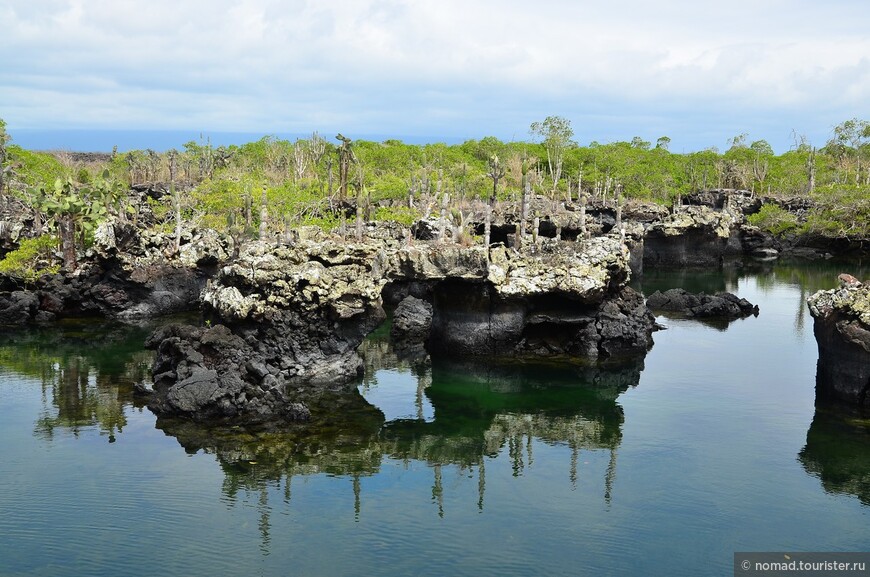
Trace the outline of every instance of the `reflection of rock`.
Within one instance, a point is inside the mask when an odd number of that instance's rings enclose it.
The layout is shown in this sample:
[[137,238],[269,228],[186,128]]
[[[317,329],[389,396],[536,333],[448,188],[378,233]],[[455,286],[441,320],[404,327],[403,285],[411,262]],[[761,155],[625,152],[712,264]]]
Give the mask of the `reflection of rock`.
[[[357,476],[377,473],[384,457],[420,460],[436,467],[451,465],[484,467],[485,461],[504,451],[516,470],[529,465],[531,438],[569,448],[571,456],[565,459],[570,482],[576,481],[577,453],[582,450],[607,450],[612,454],[605,481],[605,498],[610,496],[624,415],[615,398],[628,387],[637,385],[641,364],[607,368],[529,364],[490,365],[479,363],[436,364],[431,374],[433,382],[424,390],[435,408],[435,420],[397,420],[384,424],[383,414],[366,402],[358,392],[321,395],[322,408],[312,410],[315,419],[305,427],[287,424],[258,429],[239,427],[229,428],[164,417],[158,418],[158,428],[177,439],[187,452],[205,451],[216,456],[226,474],[225,489],[230,496],[241,490],[258,490],[268,484],[298,475],[322,474]],[[482,503],[485,479],[481,470],[480,487]]]
[[673,288],[664,292],[656,291],[647,298],[647,305],[654,311],[676,312],[689,317],[702,318],[719,318],[731,320],[759,314],[758,306],[731,293],[723,292],[710,295],[703,293],[693,294],[679,288]]
[[232,485],[245,485],[245,478],[277,480],[287,476],[325,473],[337,475],[360,474],[371,474],[378,471],[382,456],[378,439],[378,432],[383,422],[383,414],[366,402],[356,390],[339,394],[324,393],[316,402],[323,406],[313,412],[318,417],[303,428],[288,424],[263,429],[213,426],[170,417],[158,418],[157,427],[177,439],[187,452],[194,453],[200,450],[214,454],[221,463]]
[[455,463],[465,465],[480,463],[484,456],[493,456],[503,447],[533,437],[552,443],[563,443],[578,449],[615,449],[621,440],[622,410],[615,400],[620,393],[637,384],[642,366],[637,363],[606,368],[525,363],[435,362],[432,371],[432,383],[425,391],[435,410],[435,421],[394,421],[386,425],[383,434],[386,449],[393,457],[421,459],[434,464]]
[[870,505],[870,422],[844,417],[841,410],[830,411],[823,408],[817,408],[813,421],[808,431],[806,445],[799,454],[799,459],[807,472],[819,478],[825,490],[832,493],[843,493],[856,496],[866,505]]
[[817,372],[817,394],[821,397],[833,398],[861,406],[870,406],[870,337],[870,286],[855,283],[836,289],[816,292],[807,301],[811,313],[814,318],[814,331],[819,349],[819,358]]
[[578,456],[581,450],[608,450],[611,460],[604,476],[604,499],[609,502],[612,494],[617,462],[617,450],[622,438],[623,411],[614,399],[626,388],[637,384],[642,364],[610,368],[533,364],[437,363],[433,365],[432,384],[424,390],[434,408],[435,418],[430,423],[422,420],[398,420],[387,423],[381,435],[384,450],[394,458],[424,460],[433,466],[435,479],[432,491],[442,512],[440,467],[445,464],[478,468],[478,507],[482,509],[484,501],[486,460],[505,451],[516,476],[533,462],[533,438],[548,444],[564,445],[571,451],[567,464],[567,478],[572,483],[576,483]]
[[689,206],[652,225],[647,229],[644,241],[644,264],[647,268],[658,265],[671,266],[718,266],[726,256],[743,254],[737,226],[742,220],[742,216],[735,216],[729,212],[718,212],[706,206]]

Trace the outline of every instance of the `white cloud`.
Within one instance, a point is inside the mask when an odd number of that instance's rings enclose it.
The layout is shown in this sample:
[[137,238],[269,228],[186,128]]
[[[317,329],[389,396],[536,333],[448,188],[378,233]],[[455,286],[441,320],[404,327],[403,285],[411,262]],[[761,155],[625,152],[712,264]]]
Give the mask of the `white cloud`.
[[664,3],[618,0],[606,2],[485,0],[364,0],[323,2],[315,0],[152,0],[145,4],[128,0],[0,0],[0,53],[6,55],[0,69],[0,113],[13,127],[198,128],[271,132],[337,128],[378,133],[482,134],[499,132],[500,123],[519,122],[522,129],[543,112],[581,119],[590,115],[674,118],[704,114],[768,116],[784,109],[811,122],[862,115],[870,98],[870,37],[863,28],[870,10],[859,2],[734,1],[718,6],[683,0]]

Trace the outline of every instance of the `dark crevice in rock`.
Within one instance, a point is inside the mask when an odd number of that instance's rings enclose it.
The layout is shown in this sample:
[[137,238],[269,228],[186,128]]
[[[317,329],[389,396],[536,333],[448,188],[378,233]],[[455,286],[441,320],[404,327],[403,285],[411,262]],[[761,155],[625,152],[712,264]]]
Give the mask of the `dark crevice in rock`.
[[868,405],[868,394],[870,394],[870,378],[868,378],[867,383],[860,392],[858,396],[858,405],[862,407]]

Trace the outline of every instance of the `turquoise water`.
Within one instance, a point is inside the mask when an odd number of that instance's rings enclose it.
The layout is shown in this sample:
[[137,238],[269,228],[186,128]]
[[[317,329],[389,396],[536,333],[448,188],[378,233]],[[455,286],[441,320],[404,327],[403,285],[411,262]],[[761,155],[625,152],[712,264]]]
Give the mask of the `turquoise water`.
[[0,575],[731,575],[734,550],[870,551],[870,425],[861,416],[814,406],[816,347],[803,299],[814,290],[833,286],[838,271],[869,277],[868,268],[822,264],[754,264],[720,273],[654,273],[635,284],[647,293],[680,285],[692,290],[730,290],[760,305],[761,314],[721,327],[661,317],[655,345],[642,364],[608,369],[515,364],[494,366],[479,362],[421,365],[396,358],[382,328],[363,345],[368,371],[358,390],[340,409],[346,424],[325,423],[312,431],[249,432],[236,429],[215,430],[157,419],[133,398],[131,384],[145,375],[151,356],[140,348],[147,329],[74,324],[47,332],[4,333],[0,346]]

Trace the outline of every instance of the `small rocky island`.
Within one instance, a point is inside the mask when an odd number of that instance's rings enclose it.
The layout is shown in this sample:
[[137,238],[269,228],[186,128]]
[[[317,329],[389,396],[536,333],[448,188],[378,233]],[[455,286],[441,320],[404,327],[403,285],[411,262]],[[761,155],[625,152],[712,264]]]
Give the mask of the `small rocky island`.
[[820,291],[808,298],[809,309],[814,319],[814,331],[819,350],[819,357],[817,373],[817,395],[821,398],[832,399],[865,408],[870,407],[870,284],[860,282],[849,275],[840,275],[841,287],[836,289]]
[[759,312],[759,307],[742,298],[727,292],[722,292],[711,295],[703,293],[694,294],[679,288],[663,291],[656,291],[648,297],[647,304],[652,310],[680,314],[690,318],[706,318],[732,320],[746,317],[751,315],[758,316]]

